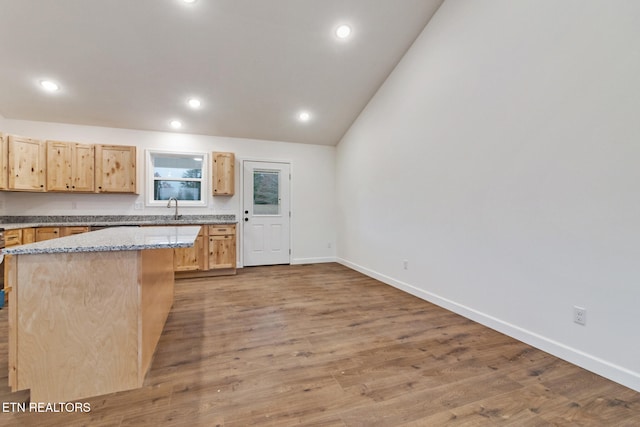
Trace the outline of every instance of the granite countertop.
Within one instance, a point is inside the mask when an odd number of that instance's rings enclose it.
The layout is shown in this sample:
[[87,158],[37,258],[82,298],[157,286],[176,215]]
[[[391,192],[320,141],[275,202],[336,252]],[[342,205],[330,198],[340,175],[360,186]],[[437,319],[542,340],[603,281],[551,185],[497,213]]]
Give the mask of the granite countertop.
[[0,228],[7,230],[23,228],[40,227],[73,226],[123,226],[146,225],[186,225],[233,224],[237,223],[236,216],[232,214],[225,214],[223,215],[181,215],[177,220],[173,218],[173,215],[109,215],[87,216],[10,216],[0,217]]
[[193,246],[201,226],[176,226],[172,227],[160,226],[158,227],[117,227],[38,242],[3,249],[2,253],[11,255],[56,253],[89,252],[128,251],[150,249],[175,248],[181,248]]

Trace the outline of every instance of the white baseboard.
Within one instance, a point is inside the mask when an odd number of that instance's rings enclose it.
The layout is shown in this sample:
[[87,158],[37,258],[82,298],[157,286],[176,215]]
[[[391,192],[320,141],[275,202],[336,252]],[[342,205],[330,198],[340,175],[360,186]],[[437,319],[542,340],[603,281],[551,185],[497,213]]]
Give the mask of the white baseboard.
[[335,261],[354,270],[420,298],[463,316],[562,359],[630,388],[640,392],[640,373],[635,372],[553,340],[469,307],[439,296],[354,263],[338,257]]
[[315,257],[313,258],[293,258],[291,261],[291,265],[307,264],[326,263],[336,262],[336,258],[334,257]]

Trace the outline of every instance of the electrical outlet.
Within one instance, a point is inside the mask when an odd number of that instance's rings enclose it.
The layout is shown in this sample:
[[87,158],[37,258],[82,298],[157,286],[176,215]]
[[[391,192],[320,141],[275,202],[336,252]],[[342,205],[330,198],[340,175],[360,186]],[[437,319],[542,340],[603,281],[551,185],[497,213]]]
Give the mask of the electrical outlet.
[[327,248],[331,249],[332,248],[332,244],[330,241],[327,246]]
[[404,270],[408,270],[408,260],[403,260],[403,266]]
[[575,323],[582,325],[586,325],[586,309],[581,307],[575,306],[574,305],[573,318]]
[[135,202],[134,207],[135,210],[143,210],[144,208],[144,203],[142,202]]
[[71,205],[71,209],[75,210],[76,208],[77,210],[77,202],[72,202]]

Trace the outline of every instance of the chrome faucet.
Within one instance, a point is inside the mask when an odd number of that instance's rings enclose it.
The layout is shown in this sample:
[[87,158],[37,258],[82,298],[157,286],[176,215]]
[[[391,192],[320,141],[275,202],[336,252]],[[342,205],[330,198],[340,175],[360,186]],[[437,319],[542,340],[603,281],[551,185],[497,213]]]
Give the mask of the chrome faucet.
[[171,206],[171,202],[174,201],[175,201],[175,210],[174,219],[177,220],[178,220],[180,216],[178,213],[178,201],[175,197],[171,197],[168,201],[167,208],[170,208]]

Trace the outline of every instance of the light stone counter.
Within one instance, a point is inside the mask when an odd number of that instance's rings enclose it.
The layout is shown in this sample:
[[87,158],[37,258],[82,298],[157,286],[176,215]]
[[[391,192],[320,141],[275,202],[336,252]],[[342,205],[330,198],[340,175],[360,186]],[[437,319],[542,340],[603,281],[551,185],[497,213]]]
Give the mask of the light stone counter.
[[157,227],[114,227],[101,230],[64,237],[3,249],[3,253],[11,255],[84,252],[133,251],[137,250],[192,247],[201,227],[197,226],[159,226]]
[[236,216],[232,214],[218,214],[216,215],[180,215],[179,219],[174,219],[172,215],[123,215],[71,216],[16,216],[0,217],[0,228],[7,230],[24,228],[41,227],[78,226],[100,227],[150,225],[200,225],[233,224],[237,223]]

